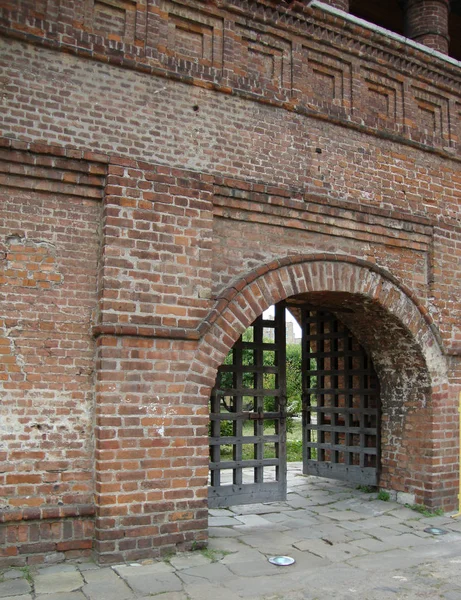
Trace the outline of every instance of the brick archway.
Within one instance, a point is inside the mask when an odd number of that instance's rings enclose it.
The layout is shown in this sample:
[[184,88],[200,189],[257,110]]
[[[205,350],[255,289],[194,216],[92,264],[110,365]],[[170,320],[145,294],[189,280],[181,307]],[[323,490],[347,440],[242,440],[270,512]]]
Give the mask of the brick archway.
[[308,294],[320,307],[327,300],[329,304],[349,302],[356,308],[346,317],[348,325],[372,356],[381,382],[383,410],[382,446],[383,464],[381,486],[399,493],[410,493],[419,504],[454,506],[454,490],[438,489],[437,484],[441,475],[437,467],[439,457],[436,449],[437,423],[443,421],[442,415],[449,402],[445,359],[439,336],[430,316],[411,291],[386,271],[369,262],[340,255],[321,254],[289,257],[263,265],[238,281],[218,296],[216,306],[202,326],[203,335],[190,370],[186,393],[201,397],[206,402],[218,367],[239,335],[269,306],[290,297]]
[[256,317],[273,304],[289,297],[311,292],[344,292],[361,297],[379,305],[387,312],[393,315],[412,335],[426,358],[428,369],[435,383],[441,376],[442,341],[428,312],[412,291],[385,270],[370,262],[336,254],[304,255],[289,256],[261,266],[239,280],[216,296],[217,304],[201,327],[203,336],[199,344],[197,359],[191,369],[192,373],[196,372],[206,376],[208,372],[201,369],[195,371],[194,365],[204,362],[210,369],[210,385],[214,380],[214,372],[241,333],[253,322]]

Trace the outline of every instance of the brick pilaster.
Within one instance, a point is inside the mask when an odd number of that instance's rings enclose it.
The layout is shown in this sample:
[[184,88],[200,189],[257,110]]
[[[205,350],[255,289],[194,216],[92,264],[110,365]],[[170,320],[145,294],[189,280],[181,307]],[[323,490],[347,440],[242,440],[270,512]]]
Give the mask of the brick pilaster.
[[406,5],[405,32],[407,37],[448,55],[449,43],[448,25],[449,5],[449,0],[407,0]]

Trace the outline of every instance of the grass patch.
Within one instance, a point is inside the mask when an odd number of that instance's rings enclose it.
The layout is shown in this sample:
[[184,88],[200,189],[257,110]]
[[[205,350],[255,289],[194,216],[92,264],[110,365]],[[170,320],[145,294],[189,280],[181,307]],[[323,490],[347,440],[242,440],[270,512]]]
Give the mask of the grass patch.
[[433,510],[423,505],[415,504],[405,504],[405,507],[417,512],[426,517],[444,516],[444,511],[441,509],[435,509]]
[[29,566],[25,566],[18,569],[23,573],[23,577],[28,581],[28,583],[32,585],[33,583],[33,578],[31,574]]
[[216,550],[208,548],[203,548],[205,549],[200,550],[201,554],[206,558],[210,560],[212,563],[216,563],[224,557],[230,554],[231,554],[231,552],[223,550]]
[[390,493],[384,490],[380,490],[377,496],[377,499],[382,501],[387,502],[390,500]]
[[168,550],[161,556],[162,560],[167,563],[170,564],[172,559],[176,556],[176,552],[173,550]]

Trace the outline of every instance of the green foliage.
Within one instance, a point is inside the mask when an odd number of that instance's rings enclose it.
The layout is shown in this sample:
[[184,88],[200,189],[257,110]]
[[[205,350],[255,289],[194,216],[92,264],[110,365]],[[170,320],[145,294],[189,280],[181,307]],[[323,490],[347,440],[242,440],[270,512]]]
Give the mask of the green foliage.
[[[290,428],[292,418],[300,414],[302,409],[302,365],[301,346],[298,344],[288,344],[286,347],[286,386],[287,398],[288,428]],[[219,387],[222,389],[234,388],[233,373],[227,372],[220,373]],[[243,374],[242,383],[249,391],[248,401],[250,404],[252,400],[250,391],[255,385],[254,374],[247,372]],[[242,348],[242,362],[245,366],[254,364],[254,350],[249,348]],[[275,351],[264,351],[263,358],[263,366],[276,366],[276,355]],[[266,389],[273,389],[276,387],[275,374],[266,373],[263,377],[263,384]],[[268,412],[276,411],[274,398],[269,396],[264,399],[264,410]],[[244,342],[251,342],[253,339],[253,331],[251,327],[244,332],[242,338]],[[223,365],[229,365],[233,364],[233,350],[231,350],[226,357]],[[264,340],[269,342],[272,340]]]
[[220,433],[221,437],[229,437],[234,435],[234,429],[233,422],[229,421],[221,421],[220,426]]
[[288,344],[286,348],[286,377],[287,399],[287,410],[290,415],[300,415],[302,408],[302,365],[301,346],[298,344]]
[[202,555],[213,563],[220,561],[222,558],[230,554],[231,554],[231,552],[223,550],[219,550],[208,548],[204,548],[200,550],[200,551]]
[[25,566],[18,569],[23,573],[23,577],[32,585],[33,583],[33,578],[29,566]]
[[390,500],[390,493],[384,490],[380,490],[377,496],[377,499],[382,501],[386,502]]
[[[287,452],[287,462],[295,462],[302,461],[302,433],[300,420],[294,421],[294,425],[292,431],[288,433],[286,444]],[[253,445],[244,445],[242,455],[243,460],[250,460],[254,458]],[[232,445],[226,445],[221,445],[221,458],[225,460],[228,459],[232,459]],[[275,458],[275,448],[265,448],[265,458]],[[253,424],[248,422],[244,426],[244,435],[252,435]],[[311,450],[314,454],[312,458],[315,458],[315,449]]]
[[302,461],[302,440],[287,440],[287,462],[298,462]]
[[424,505],[414,504],[405,504],[405,507],[415,511],[426,517],[428,517],[443,516],[444,512],[442,509],[435,509],[433,510],[429,508]]
[[162,560],[167,563],[169,564],[174,557],[176,556],[176,552],[175,551],[171,549],[167,549],[164,553],[160,554],[162,555]]
[[[286,393],[287,399],[286,410],[287,414],[286,425],[287,433],[292,434],[296,431],[296,439],[287,439],[287,461],[302,461],[301,423],[299,418],[302,410],[302,352],[300,344],[287,344],[286,349]],[[243,397],[243,410],[248,411],[254,410],[254,398],[251,394],[251,390],[257,385],[256,374],[249,372],[243,372],[241,381],[244,387],[248,389],[248,396]],[[234,373],[221,371],[217,383],[220,390],[232,389],[236,387],[236,381]],[[264,412],[280,412],[276,397],[267,395],[263,400]],[[240,349],[243,365],[253,366],[255,361],[254,351],[251,347]],[[277,387],[276,375],[272,373],[264,373],[262,379],[264,389],[271,390]],[[220,424],[220,436],[225,437],[230,437],[234,435],[232,420],[223,420]],[[276,351],[264,350],[263,355],[263,366],[269,367],[277,364]],[[222,414],[233,411],[233,401],[232,394],[223,398]],[[232,458],[232,445],[221,445],[221,458]],[[243,342],[253,342],[253,328],[249,327],[244,333],[242,337]],[[252,445],[245,445],[243,449],[243,459],[253,459]],[[235,346],[225,358],[223,365],[232,365],[234,361]],[[253,435],[253,422],[244,424],[244,435]],[[275,455],[275,449],[265,448],[265,458],[272,458],[271,454]],[[270,428],[275,423],[265,420],[265,427]],[[311,364],[311,370],[315,370],[315,360]],[[271,344],[273,340],[263,340]],[[211,425],[209,432],[211,436]]]

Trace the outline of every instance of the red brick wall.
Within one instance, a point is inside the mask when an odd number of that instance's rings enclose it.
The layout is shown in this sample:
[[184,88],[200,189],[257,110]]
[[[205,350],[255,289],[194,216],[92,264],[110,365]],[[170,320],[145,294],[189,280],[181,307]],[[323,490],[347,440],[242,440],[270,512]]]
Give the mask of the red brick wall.
[[185,385],[197,343],[192,341],[154,339],[146,337],[123,336],[118,338],[101,336],[98,340],[98,355],[99,363],[97,416],[96,487],[97,492],[96,549],[104,563],[126,559],[134,560],[148,556],[154,557],[179,549],[190,549],[206,539],[208,455],[207,439],[208,397],[185,394]]
[[[211,278],[212,177],[174,168],[142,164],[128,159],[117,159],[109,166],[103,220],[104,252],[102,266],[102,295],[99,315],[97,408],[96,413],[96,548],[103,562],[154,556],[176,549],[189,549],[206,538],[207,514],[206,504],[208,467],[207,428],[208,401],[206,397],[185,397],[185,382],[197,344],[197,329],[210,310]],[[112,337],[117,331],[124,337]]]
[[461,385],[460,227],[461,81],[458,67],[376,34],[372,35],[318,9],[276,9],[271,3],[241,7],[247,17],[216,5],[142,2],[122,2],[120,12],[102,2],[98,14],[83,10],[83,3],[23,2],[3,9],[1,62],[5,75],[1,129],[6,148],[2,157],[5,221],[2,229],[4,288],[0,346],[7,358],[0,376],[5,388],[8,430],[3,437],[8,527],[4,553],[10,564],[44,560],[47,552],[88,552],[95,514],[95,546],[102,562],[155,556],[206,541],[207,448],[208,398],[217,368],[239,334],[268,305],[293,294],[309,292],[316,303],[349,303],[355,308],[347,323],[374,358],[383,391],[383,486],[416,494],[418,502],[454,508],[458,474],[457,395]]
[[[2,521],[13,522],[7,527],[6,554],[13,564],[23,564],[26,555],[53,551],[64,552],[91,547],[91,523],[80,518],[94,513],[93,458],[94,350],[91,332],[97,300],[97,266],[102,189],[105,167],[85,161],[2,148],[0,155],[2,198],[0,209],[0,266],[1,290],[0,350],[2,354],[0,377],[2,392],[0,430]],[[30,528],[16,524],[21,516],[31,523]],[[66,524],[58,520],[64,515],[68,517]],[[45,519],[43,524],[36,523],[36,519]]]

